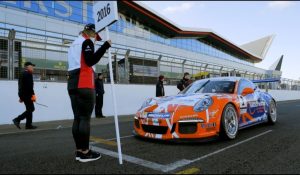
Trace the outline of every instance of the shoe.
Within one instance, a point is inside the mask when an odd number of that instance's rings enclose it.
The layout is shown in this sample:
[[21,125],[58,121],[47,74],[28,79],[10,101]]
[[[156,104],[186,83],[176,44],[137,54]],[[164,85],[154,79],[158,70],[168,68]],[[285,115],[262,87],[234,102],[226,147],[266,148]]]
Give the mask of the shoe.
[[81,152],[77,151],[75,151],[75,159],[78,160],[80,159],[80,154],[83,154]]
[[19,129],[21,129],[20,125],[20,121],[16,121],[18,120],[16,118],[12,120],[15,126]]
[[[83,162],[88,162],[97,160],[101,158],[101,154],[97,152],[90,150],[89,149],[88,153],[85,154],[81,152],[77,152],[77,156],[78,156],[79,156],[78,161]],[[76,161],[77,159],[77,158],[76,156]]]
[[78,160],[80,159],[81,154],[83,154],[83,153],[79,151],[75,151],[75,159]]
[[25,129],[36,129],[37,127],[38,126],[29,125],[31,126],[26,126]]

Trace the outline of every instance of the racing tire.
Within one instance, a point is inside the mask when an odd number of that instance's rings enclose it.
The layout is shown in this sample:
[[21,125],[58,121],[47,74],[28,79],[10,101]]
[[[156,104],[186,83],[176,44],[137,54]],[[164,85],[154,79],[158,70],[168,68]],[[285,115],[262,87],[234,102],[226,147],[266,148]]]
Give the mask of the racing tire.
[[235,108],[232,104],[227,104],[224,108],[222,114],[220,129],[220,135],[221,139],[228,140],[232,140],[236,138],[238,131],[239,124],[238,120],[238,116],[237,112]]
[[276,123],[277,119],[277,111],[276,104],[274,100],[271,100],[269,107],[268,118],[268,124],[274,125]]

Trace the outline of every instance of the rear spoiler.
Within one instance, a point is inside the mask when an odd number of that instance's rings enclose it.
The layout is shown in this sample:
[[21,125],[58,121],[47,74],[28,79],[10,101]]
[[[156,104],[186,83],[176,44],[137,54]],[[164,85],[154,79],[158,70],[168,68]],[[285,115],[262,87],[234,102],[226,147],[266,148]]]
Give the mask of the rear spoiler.
[[280,78],[270,78],[268,79],[256,80],[252,80],[253,83],[261,83],[274,82],[279,82],[280,80]]

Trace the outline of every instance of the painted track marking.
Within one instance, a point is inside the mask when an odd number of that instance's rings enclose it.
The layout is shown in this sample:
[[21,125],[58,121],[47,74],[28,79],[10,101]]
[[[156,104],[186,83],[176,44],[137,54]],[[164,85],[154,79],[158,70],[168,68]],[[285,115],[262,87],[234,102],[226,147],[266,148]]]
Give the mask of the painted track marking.
[[104,139],[93,136],[90,136],[90,141],[91,141],[95,143],[99,143],[108,145],[113,146],[117,146],[117,143],[113,141],[111,141]]
[[192,174],[199,173],[200,169],[196,168],[190,168],[176,173],[177,174]]
[[[127,161],[128,162],[132,163],[152,169],[164,172],[168,172],[190,164],[199,161],[217,154],[227,150],[231,148],[235,147],[259,137],[269,133],[273,130],[269,130],[262,133],[242,141],[226,147],[213,152],[197,158],[192,160],[183,159],[166,165],[164,165],[157,163],[149,161],[135,157],[123,154],[123,159]],[[105,149],[94,146],[92,146],[92,149],[101,153],[102,154],[117,158],[118,158],[118,153]]]

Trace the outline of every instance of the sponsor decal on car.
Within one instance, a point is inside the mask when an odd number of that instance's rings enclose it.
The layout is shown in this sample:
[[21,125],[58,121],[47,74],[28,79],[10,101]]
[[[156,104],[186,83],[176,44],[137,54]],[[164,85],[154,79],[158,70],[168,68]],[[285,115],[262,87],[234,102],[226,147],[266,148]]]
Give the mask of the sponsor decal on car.
[[212,123],[201,123],[200,126],[205,129],[210,128],[216,127],[216,123],[214,122]]
[[229,95],[216,95],[217,99],[231,99],[233,98]]
[[149,112],[147,115],[148,118],[170,118],[170,113],[155,113]]
[[190,115],[180,116],[180,120],[185,120],[198,119],[197,117],[199,116],[197,114],[194,114]]
[[210,111],[209,114],[209,118],[211,118],[215,117],[215,114],[220,110],[216,109],[218,110]]
[[241,108],[240,110],[240,114],[245,114],[247,112],[247,108]]

